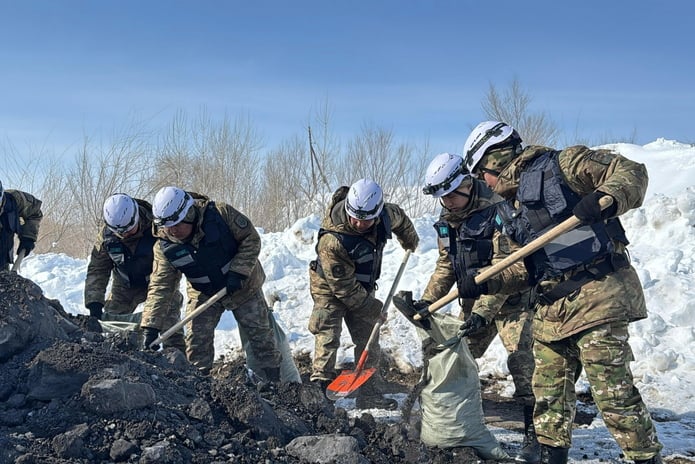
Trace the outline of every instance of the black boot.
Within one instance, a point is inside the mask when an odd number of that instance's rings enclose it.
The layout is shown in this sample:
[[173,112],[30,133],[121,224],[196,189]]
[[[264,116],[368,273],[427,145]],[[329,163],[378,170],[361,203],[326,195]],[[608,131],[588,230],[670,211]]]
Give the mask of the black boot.
[[356,397],[356,409],[377,409],[396,410],[398,407],[398,402],[395,400],[390,398],[386,398],[381,394],[383,393],[385,382],[378,371],[364,385],[357,390]]
[[540,464],[566,464],[568,460],[568,448],[553,447],[546,445],[540,445]]
[[634,460],[635,464],[662,464],[663,462],[660,455],[657,454],[651,458],[644,460]]
[[359,394],[356,399],[356,409],[377,409],[396,410],[398,407],[398,402],[394,399],[384,397],[380,395],[367,396],[363,394]]
[[524,414],[524,438],[521,450],[519,454],[515,456],[515,461],[532,464],[536,464],[540,462],[540,446],[537,439],[533,422],[533,405],[525,405],[523,410]]

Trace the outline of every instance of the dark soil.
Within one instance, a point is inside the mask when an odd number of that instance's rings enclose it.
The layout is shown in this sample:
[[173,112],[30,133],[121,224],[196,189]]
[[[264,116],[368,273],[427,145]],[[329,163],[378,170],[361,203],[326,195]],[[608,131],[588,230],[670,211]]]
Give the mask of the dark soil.
[[[413,423],[418,413],[414,410],[409,423],[387,423],[364,413],[355,415],[333,405],[319,388],[308,382],[310,359],[308,354],[297,356],[296,363],[304,380],[303,384],[257,384],[250,378],[241,358],[217,363],[209,376],[203,376],[187,363],[183,354],[173,348],[159,352],[140,351],[135,334],[101,335],[98,321],[88,317],[67,315],[57,301],[44,299],[30,281],[9,273],[0,273],[0,454],[0,463],[44,464],[73,463],[304,463],[286,450],[286,445],[296,437],[341,434],[355,437],[360,447],[361,460],[348,462],[407,463],[481,462],[470,448],[430,449],[420,443]],[[522,432],[521,407],[496,394],[496,379],[484,379],[484,407],[488,423]],[[418,372],[406,374],[397,371],[384,352],[382,374],[386,381],[385,392],[409,394],[419,379]],[[45,328],[48,320],[56,319],[63,329]],[[580,422],[589,423],[592,417],[577,415]],[[28,329],[37,326],[43,327],[37,332]]]

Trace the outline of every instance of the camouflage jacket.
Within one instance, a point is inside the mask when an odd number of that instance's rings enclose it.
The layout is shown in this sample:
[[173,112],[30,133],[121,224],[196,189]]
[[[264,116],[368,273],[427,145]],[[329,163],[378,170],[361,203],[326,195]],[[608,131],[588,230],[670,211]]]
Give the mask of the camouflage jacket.
[[[324,271],[322,275],[310,269],[310,291],[315,302],[326,303],[340,303],[352,309],[357,310],[368,307],[373,303],[374,295],[368,293],[364,286],[357,281],[355,275],[355,264],[351,259],[348,252],[337,237],[329,232],[320,237],[317,246],[317,254]],[[419,242],[419,238],[413,224],[410,219],[400,207],[391,203],[385,203],[384,208],[391,221],[391,230],[396,236],[402,247],[406,249],[415,250]],[[321,225],[323,229],[343,234],[360,235],[350,226],[343,199],[328,208]],[[376,223],[363,237],[376,244]]]
[[[610,274],[599,280],[594,280],[583,285],[578,295],[565,297],[548,306],[538,306],[534,326],[534,337],[547,342],[560,340],[589,328],[609,322],[621,320],[633,321],[647,317],[645,301],[640,281],[633,267],[629,266]],[[630,160],[619,154],[604,150],[592,150],[584,146],[573,146],[559,152],[558,159],[564,179],[575,192],[583,197],[597,189],[612,196],[617,207],[616,217],[631,209],[641,206],[647,189],[648,175],[644,165]],[[520,176],[527,162],[552,149],[538,146],[529,146],[500,173],[495,192],[509,199],[515,198]],[[526,274],[514,275],[504,274],[492,279],[504,286],[511,280],[526,280]],[[624,251],[624,245],[614,242],[617,251]],[[540,282],[541,286],[553,284],[553,282]]]
[[[232,260],[230,270],[246,277],[243,281],[242,288],[231,295],[225,297],[220,301],[226,308],[231,309],[235,308],[256,294],[265,281],[265,275],[258,257],[261,249],[261,238],[249,219],[240,212],[229,205],[219,202],[215,202],[215,207],[228,227],[238,244],[238,251]],[[143,320],[154,317],[162,311],[166,311],[172,291],[178,288],[182,273],[171,264],[165,256],[160,245],[160,240],[177,241],[166,234],[165,229],[154,226],[153,233],[158,239],[154,246],[154,263],[143,314]],[[194,226],[193,236],[186,242],[195,247],[203,238],[202,226],[205,209],[210,201],[207,197],[193,192],[189,192],[195,200],[192,208],[196,209],[197,222]],[[187,282],[187,294],[191,300],[196,299],[200,293]]]
[[[513,299],[517,304],[504,306],[510,298],[510,294],[516,297],[519,291],[529,292],[525,284],[509,279],[516,286],[502,289],[492,295],[484,295],[474,301],[470,300],[464,300],[460,301],[462,307],[467,308],[472,307],[472,311],[483,317],[489,322],[501,311],[510,309],[516,312],[526,308],[518,304],[518,297]],[[456,282],[456,277],[452,261],[441,240],[439,240],[439,255],[435,269],[421,298],[427,301],[433,302],[445,296]],[[452,228],[457,229],[465,219],[477,211],[484,209],[503,200],[500,196],[494,193],[482,182],[475,179],[471,193],[471,198],[467,206],[462,211],[452,212],[442,209],[440,220],[446,221]],[[493,256],[492,265],[496,264],[518,248],[517,244],[496,230],[492,238],[493,246]],[[508,274],[512,273],[523,274],[525,270],[523,265],[523,261],[519,261],[502,272]],[[527,301],[527,297],[522,300]]]
[[[85,283],[84,298],[85,305],[92,302],[105,303],[105,295],[108,284],[111,277],[113,275],[113,285],[127,286],[127,283],[121,275],[114,271],[115,265],[108,253],[106,249],[104,236],[106,225],[98,231],[90,256]],[[135,200],[138,202],[139,218],[138,231],[132,236],[119,240],[133,253],[137,247],[142,237],[144,232],[152,227],[152,216],[151,207],[146,203],[141,200]]]
[[0,269],[5,266],[13,262],[14,258],[12,254],[15,233],[20,239],[25,238],[36,241],[38,237],[39,226],[43,216],[41,209],[42,201],[28,193],[18,190],[8,189],[4,191],[5,196],[11,197],[15,205],[17,218],[16,216],[15,220],[19,221],[18,227],[15,231],[14,228],[8,221],[7,213],[5,209],[5,203],[8,199],[3,199],[3,203],[0,207]]

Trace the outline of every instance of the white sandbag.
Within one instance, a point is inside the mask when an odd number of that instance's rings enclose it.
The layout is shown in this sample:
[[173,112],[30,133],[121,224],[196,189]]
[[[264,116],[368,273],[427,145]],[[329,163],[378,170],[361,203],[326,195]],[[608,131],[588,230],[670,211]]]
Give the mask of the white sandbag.
[[[420,395],[420,404],[422,413],[420,439],[428,446],[444,448],[461,447],[473,447],[482,459],[510,459],[509,455],[502,449],[496,439],[485,425],[478,369],[475,359],[473,358],[465,341],[455,338],[462,321],[448,315],[434,314],[431,320],[431,330],[417,329],[423,341],[425,364],[422,377],[427,381]],[[456,340],[447,346],[440,345],[452,339]]]
[[[300,374],[294,362],[291,350],[285,334],[281,327],[276,322],[272,311],[268,310],[268,315],[269,323],[273,330],[275,338],[276,345],[282,356],[280,367],[280,378],[281,382],[288,382],[301,383],[301,379]],[[255,372],[262,372],[257,358],[249,348],[247,335],[241,326],[238,326],[240,338],[246,357],[247,367]]]

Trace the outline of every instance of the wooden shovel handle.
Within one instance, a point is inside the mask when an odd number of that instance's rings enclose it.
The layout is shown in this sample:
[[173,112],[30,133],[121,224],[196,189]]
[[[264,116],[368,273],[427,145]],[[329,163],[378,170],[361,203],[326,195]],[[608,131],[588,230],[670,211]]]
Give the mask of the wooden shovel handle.
[[151,348],[155,348],[164,341],[166,340],[176,332],[189,321],[193,319],[206,310],[212,305],[227,294],[227,289],[224,287],[203,303],[197,307],[194,311],[187,315],[180,321],[175,324],[163,333],[149,345]]
[[360,373],[367,360],[369,350],[377,338],[385,316],[389,305],[395,292],[408,260],[411,254],[411,250],[407,250],[403,258],[400,266],[395,277],[388,295],[382,307],[379,318],[373,328],[364,350],[361,355],[355,370],[356,374]]
[[[484,270],[475,277],[475,283],[480,284],[495,276],[516,262],[528,256],[541,248],[559,236],[575,228],[581,224],[581,220],[573,215],[564,221],[519,249],[494,265]],[[458,297],[458,289],[455,288],[446,295],[429,306],[427,311],[431,314],[454,300]],[[605,195],[598,200],[602,211],[613,203],[613,198],[609,195]],[[418,320],[422,319],[421,314],[414,314],[413,319]]]

